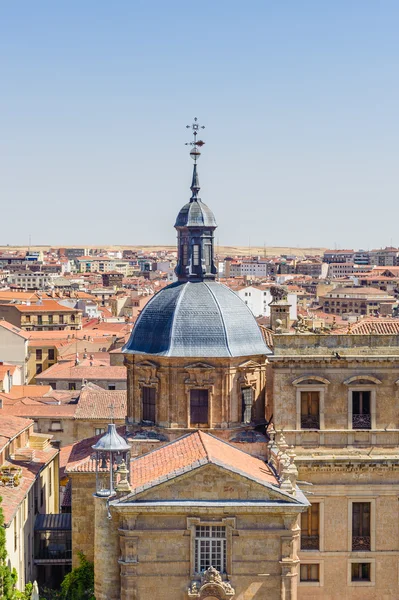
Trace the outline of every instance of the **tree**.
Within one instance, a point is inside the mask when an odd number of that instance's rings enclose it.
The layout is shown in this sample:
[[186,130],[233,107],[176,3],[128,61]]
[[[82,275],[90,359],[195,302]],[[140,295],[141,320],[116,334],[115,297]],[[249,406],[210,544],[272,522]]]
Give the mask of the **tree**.
[[62,600],[95,600],[94,593],[94,567],[93,563],[89,562],[83,553],[79,552],[80,565],[66,575],[61,585],[61,596]]
[[15,588],[17,580],[17,573],[15,569],[11,570],[7,563],[6,534],[4,524],[4,514],[1,505],[2,499],[0,496],[0,600],[15,600]]

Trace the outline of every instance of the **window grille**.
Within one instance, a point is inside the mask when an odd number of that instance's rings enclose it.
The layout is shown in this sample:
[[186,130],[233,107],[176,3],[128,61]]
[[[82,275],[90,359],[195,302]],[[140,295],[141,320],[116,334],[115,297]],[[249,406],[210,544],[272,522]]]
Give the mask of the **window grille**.
[[353,429],[371,429],[371,420],[370,403],[371,391],[352,391],[352,425]]
[[195,571],[200,574],[212,566],[222,573],[226,571],[226,528],[223,526],[196,526],[195,549]]
[[371,517],[371,506],[370,502],[352,502],[352,551],[371,551],[371,537],[370,533]]

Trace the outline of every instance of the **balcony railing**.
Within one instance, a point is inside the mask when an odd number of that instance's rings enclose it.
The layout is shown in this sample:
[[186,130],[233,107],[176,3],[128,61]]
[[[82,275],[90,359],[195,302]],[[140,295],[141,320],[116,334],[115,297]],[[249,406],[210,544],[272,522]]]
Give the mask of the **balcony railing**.
[[320,429],[320,419],[318,415],[314,416],[310,415],[301,415],[301,428],[304,429]]
[[35,555],[35,560],[49,560],[47,561],[56,560],[66,560],[68,561],[72,559],[72,550],[67,548],[61,544],[51,544],[48,546],[39,548]]
[[301,550],[319,550],[319,535],[305,535],[301,534]]
[[363,414],[353,414],[352,419],[352,428],[355,429],[371,429],[371,415]]
[[371,549],[371,540],[370,536],[353,536],[352,539],[352,551],[370,551]]

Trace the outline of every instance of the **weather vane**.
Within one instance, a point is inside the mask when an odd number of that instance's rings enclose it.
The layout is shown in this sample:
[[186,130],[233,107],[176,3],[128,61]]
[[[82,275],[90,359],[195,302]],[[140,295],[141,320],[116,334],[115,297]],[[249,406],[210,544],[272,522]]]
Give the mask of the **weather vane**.
[[191,128],[193,132],[193,139],[191,142],[187,142],[185,145],[191,146],[192,148],[190,152],[190,156],[194,159],[195,164],[201,154],[199,150],[205,143],[205,142],[201,140],[197,140],[197,136],[200,129],[205,129],[205,126],[199,125],[197,117],[195,117],[192,125],[187,125],[186,128],[189,129]]

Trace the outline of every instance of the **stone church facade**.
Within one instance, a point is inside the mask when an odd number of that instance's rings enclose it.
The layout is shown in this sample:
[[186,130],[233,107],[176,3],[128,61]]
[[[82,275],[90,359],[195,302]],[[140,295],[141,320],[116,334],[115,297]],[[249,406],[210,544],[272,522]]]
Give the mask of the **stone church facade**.
[[117,430],[113,424],[102,438],[82,441],[73,447],[67,470],[72,481],[73,554],[81,549],[95,564],[95,600],[187,600],[193,598],[208,600],[234,598],[238,600],[375,599],[392,600],[399,597],[398,473],[399,415],[397,372],[399,344],[395,336],[375,336],[284,334],[285,300],[276,296],[271,307],[276,326],[273,351],[267,346],[252,314],[238,296],[215,280],[214,247],[215,217],[200,198],[196,150],[190,201],[180,211],[175,224],[178,234],[177,281],[155,295],[142,312],[124,349],[128,380],[126,426]]

